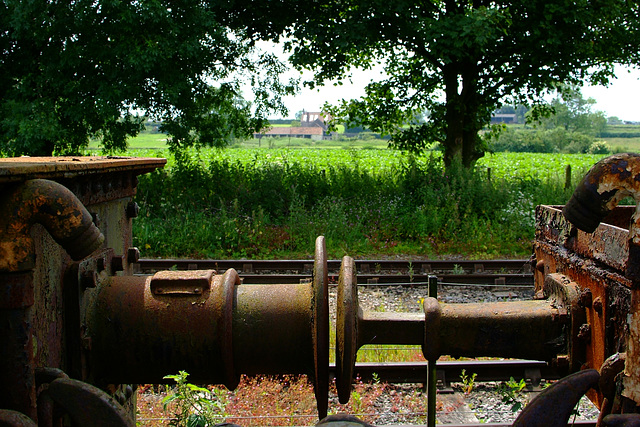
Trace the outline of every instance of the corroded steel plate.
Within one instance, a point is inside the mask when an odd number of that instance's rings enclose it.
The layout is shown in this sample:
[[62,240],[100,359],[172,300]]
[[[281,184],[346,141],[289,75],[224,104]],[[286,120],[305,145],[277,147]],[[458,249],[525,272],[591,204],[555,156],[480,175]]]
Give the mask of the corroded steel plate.
[[105,156],[97,157],[69,156],[67,157],[24,157],[4,158],[0,159],[0,183],[6,183],[22,181],[29,179],[38,178],[54,179],[59,178],[69,178],[74,176],[110,172],[115,172],[135,170],[141,174],[149,172],[166,164],[166,158],[144,158]]

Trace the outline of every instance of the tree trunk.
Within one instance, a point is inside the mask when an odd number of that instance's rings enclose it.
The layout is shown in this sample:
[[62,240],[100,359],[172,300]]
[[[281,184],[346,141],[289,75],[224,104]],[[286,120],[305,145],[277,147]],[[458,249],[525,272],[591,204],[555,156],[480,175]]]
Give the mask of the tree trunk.
[[477,101],[477,89],[470,67],[458,64],[445,65],[444,74],[446,101],[446,138],[444,144],[444,163],[446,168],[459,165],[465,168],[472,168],[477,160],[485,154],[480,147],[481,141],[478,134],[480,130],[478,117],[480,113]]

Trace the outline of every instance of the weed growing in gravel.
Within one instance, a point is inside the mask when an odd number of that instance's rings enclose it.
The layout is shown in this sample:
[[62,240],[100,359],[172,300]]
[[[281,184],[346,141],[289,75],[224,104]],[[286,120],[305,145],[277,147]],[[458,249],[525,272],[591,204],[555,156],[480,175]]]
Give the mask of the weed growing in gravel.
[[452,272],[455,275],[460,275],[465,274],[465,271],[463,267],[458,264],[454,264]]
[[465,369],[462,369],[460,377],[461,380],[463,385],[462,388],[465,395],[467,395],[472,392],[473,389],[475,384],[475,380],[477,376],[477,372],[470,375],[467,375]]
[[511,405],[511,411],[516,412],[522,408],[526,404],[527,398],[523,395],[522,390],[526,387],[526,383],[524,379],[521,379],[518,383],[512,376],[510,380],[500,385],[498,391],[502,397],[502,401],[507,404]]

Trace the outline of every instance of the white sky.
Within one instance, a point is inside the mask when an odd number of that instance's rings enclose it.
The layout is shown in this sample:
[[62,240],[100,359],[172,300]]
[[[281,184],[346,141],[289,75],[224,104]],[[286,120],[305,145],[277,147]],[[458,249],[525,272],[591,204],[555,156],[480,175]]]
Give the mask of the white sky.
[[[596,86],[586,86],[582,88],[583,98],[594,98],[597,102],[593,109],[604,112],[607,117],[615,116],[622,120],[640,122],[640,74],[640,70],[616,67],[616,77],[608,87]],[[293,118],[296,112],[303,110],[308,111],[319,111],[325,102],[336,104],[342,99],[358,98],[364,94],[363,88],[371,79],[380,77],[379,71],[354,73],[354,83],[345,82],[342,86],[327,85],[315,90],[305,89],[293,97],[286,97],[285,102],[289,110],[289,117]]]

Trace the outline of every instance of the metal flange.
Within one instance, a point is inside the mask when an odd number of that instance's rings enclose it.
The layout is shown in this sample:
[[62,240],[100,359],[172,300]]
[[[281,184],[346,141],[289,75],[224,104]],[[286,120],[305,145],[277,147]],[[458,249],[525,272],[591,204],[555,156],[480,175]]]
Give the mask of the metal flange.
[[313,277],[313,296],[312,307],[314,314],[312,321],[314,360],[314,390],[316,398],[318,414],[320,419],[326,417],[328,409],[329,369],[329,318],[328,295],[328,276],[326,246],[324,236],[320,236],[316,238]]
[[345,404],[349,401],[357,351],[357,320],[359,309],[357,293],[357,278],[355,270],[355,264],[353,258],[346,256],[342,258],[337,295],[336,328],[336,385],[340,403]]

